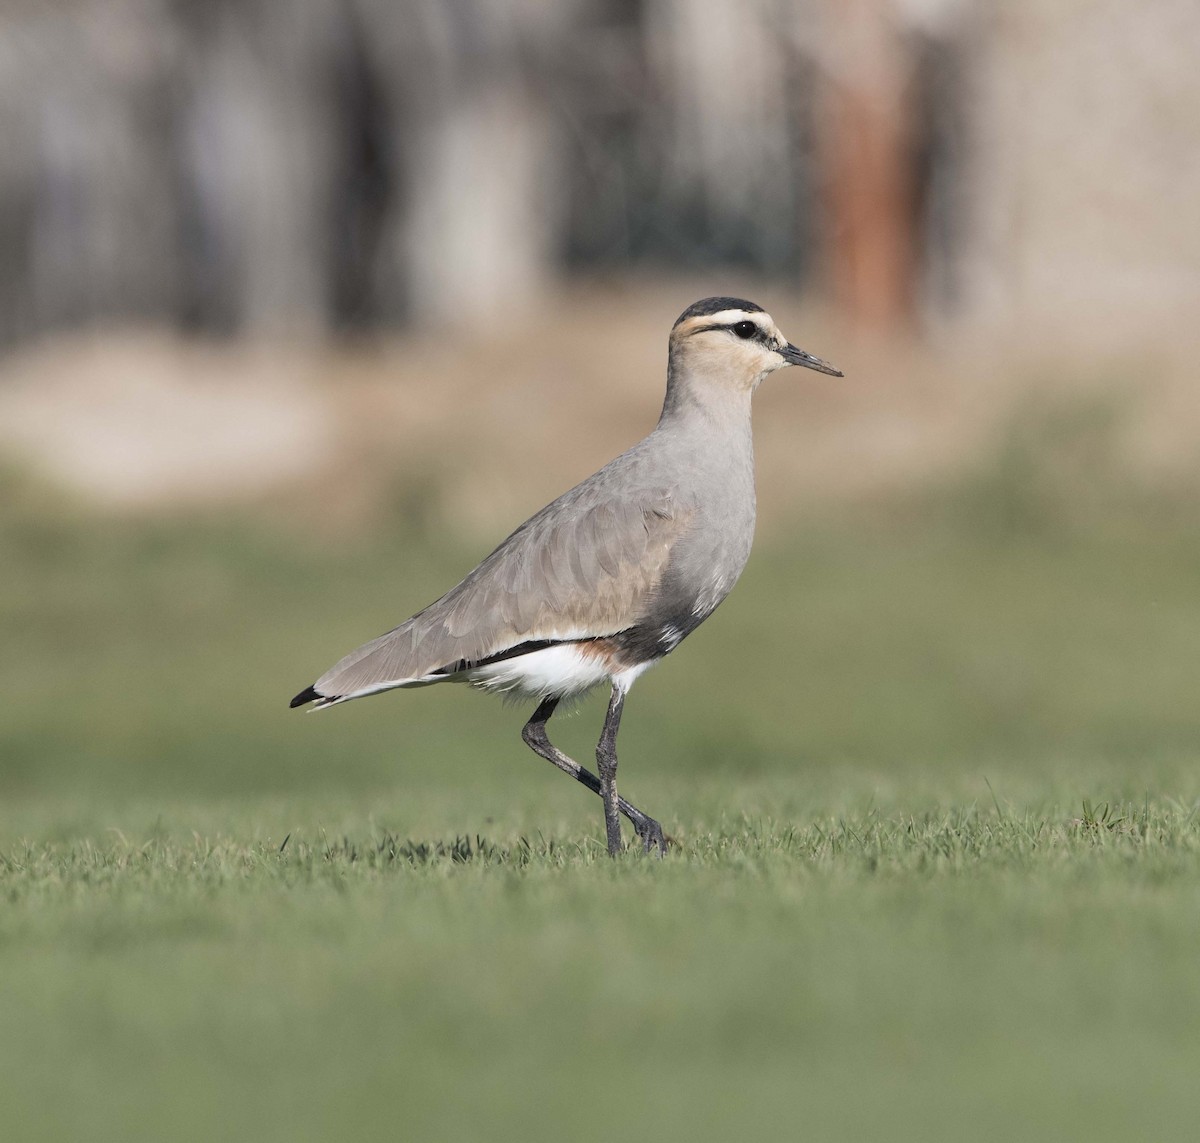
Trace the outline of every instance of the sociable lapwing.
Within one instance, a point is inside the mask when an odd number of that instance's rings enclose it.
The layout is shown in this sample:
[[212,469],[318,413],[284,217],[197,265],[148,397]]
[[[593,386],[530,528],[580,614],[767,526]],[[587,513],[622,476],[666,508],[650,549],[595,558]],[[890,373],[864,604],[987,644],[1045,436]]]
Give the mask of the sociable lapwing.
[[[658,822],[618,795],[616,739],[626,695],[638,675],[668,654],[715,610],[736,583],[751,550],[756,511],[751,424],[751,396],[767,375],[791,364],[842,377],[836,368],[789,343],[763,308],[746,300],[714,296],[687,307],[670,333],[666,396],[659,422],[647,437],[527,520],[446,595],[391,630],[346,655],[290,702],[293,708],[313,701],[317,710],[389,690],[460,681],[538,703],[521,735],[530,748],[603,798],[608,852],[622,849],[620,813],[630,820],[644,849],[664,852],[669,841]],[[549,740],[545,726],[560,702],[607,681],[612,693],[596,753],[599,777],[560,752]]]

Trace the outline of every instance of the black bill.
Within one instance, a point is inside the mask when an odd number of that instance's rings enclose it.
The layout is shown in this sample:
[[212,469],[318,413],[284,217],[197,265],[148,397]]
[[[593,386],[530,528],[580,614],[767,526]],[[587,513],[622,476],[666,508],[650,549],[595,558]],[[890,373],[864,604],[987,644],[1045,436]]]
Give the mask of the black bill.
[[778,351],[789,364],[810,368],[823,373],[838,377],[845,376],[842,372],[827,362],[789,343],[782,349]]

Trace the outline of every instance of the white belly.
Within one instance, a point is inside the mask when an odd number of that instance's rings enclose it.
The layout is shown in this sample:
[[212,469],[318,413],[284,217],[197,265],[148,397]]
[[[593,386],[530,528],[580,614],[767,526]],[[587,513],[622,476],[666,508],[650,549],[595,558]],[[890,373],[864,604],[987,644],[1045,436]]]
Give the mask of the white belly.
[[568,697],[580,695],[608,679],[621,690],[627,690],[637,676],[651,664],[647,662],[612,674],[601,657],[581,653],[576,645],[560,644],[484,666],[473,668],[457,676],[480,688],[521,698],[542,699],[551,696]]

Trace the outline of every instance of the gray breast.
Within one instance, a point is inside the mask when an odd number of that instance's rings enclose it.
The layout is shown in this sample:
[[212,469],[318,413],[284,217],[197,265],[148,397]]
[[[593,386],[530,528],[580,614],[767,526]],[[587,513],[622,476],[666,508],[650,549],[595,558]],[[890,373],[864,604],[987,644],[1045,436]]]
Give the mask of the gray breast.
[[729,594],[744,568],[752,546],[755,522],[755,499],[752,455],[736,458],[724,457],[718,482],[711,479],[698,481],[710,487],[695,490],[697,507],[689,528],[676,542],[660,582],[636,623],[611,640],[624,662],[637,662],[664,657],[704,621]]

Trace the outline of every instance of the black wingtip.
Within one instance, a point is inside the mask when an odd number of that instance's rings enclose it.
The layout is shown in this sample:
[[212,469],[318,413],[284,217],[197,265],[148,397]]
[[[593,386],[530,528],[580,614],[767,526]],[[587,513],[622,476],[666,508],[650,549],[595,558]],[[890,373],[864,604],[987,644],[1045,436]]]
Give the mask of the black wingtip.
[[296,708],[318,699],[321,697],[314,686],[309,686],[290,700],[289,708]]

